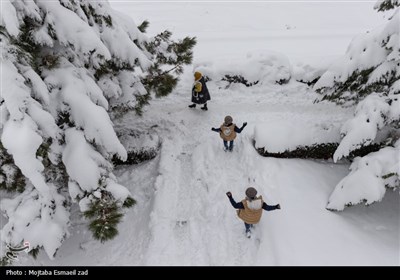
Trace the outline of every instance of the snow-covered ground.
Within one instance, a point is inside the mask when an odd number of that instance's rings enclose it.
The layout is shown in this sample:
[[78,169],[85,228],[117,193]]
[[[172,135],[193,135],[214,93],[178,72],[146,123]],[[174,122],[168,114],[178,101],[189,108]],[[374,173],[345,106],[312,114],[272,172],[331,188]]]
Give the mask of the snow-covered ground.
[[216,58],[233,60],[237,57],[244,57],[249,51],[262,50],[278,51],[288,56],[293,65],[306,62],[315,65],[327,65],[335,58],[344,54],[348,45],[354,36],[385,23],[384,14],[373,10],[373,2],[340,1],[336,3],[332,1],[269,1],[235,1],[162,1],[133,1],[135,2],[111,0],[112,6],[119,11],[132,15],[137,25],[147,19],[150,23],[148,33],[153,35],[166,29],[170,30],[175,38],[182,38],[186,36],[197,36],[198,42],[194,50],[194,63]]
[[[312,103],[318,96],[304,85],[293,81],[284,86],[266,85],[249,88],[239,85],[226,89],[214,81],[208,84],[212,98],[207,112],[188,108],[192,83],[192,69],[188,68],[176,90],[166,98],[153,100],[141,119],[132,114],[125,117],[119,125],[149,127],[156,131],[162,142],[160,153],[155,159],[140,165],[120,167],[115,172],[121,184],[127,186],[138,203],[128,211],[119,227],[119,235],[113,240],[103,244],[93,240],[85,222],[79,216],[78,208],[72,216],[72,236],[64,242],[53,262],[42,252],[36,261],[20,254],[21,261],[15,265],[277,265],[400,265],[400,202],[398,192],[389,192],[382,202],[368,207],[356,206],[341,212],[331,212],[325,209],[330,194],[339,181],[349,172],[347,163],[290,159],[265,158],[258,155],[253,146],[255,125],[274,122],[291,122],[329,126],[340,126],[353,114],[353,108],[342,109],[331,103]],[[138,25],[144,18],[150,21],[149,35],[170,28],[175,37],[196,36],[198,41],[195,51],[195,64],[215,58],[234,60],[250,51],[266,49],[286,54],[293,65],[297,63],[326,64],[339,55],[343,54],[352,37],[382,22],[382,16],[372,10],[373,3],[209,3],[143,3],[115,2],[114,7],[131,15]],[[229,190],[237,201],[241,200],[248,185],[255,187],[269,205],[280,203],[282,210],[265,212],[251,239],[244,237],[244,225],[237,217],[225,194]],[[231,115],[239,127],[246,121],[249,125],[238,135],[233,153],[224,153],[221,139],[210,127],[219,127],[226,115]]]
[[[35,263],[26,259],[27,263],[45,265],[395,265],[399,264],[399,197],[397,193],[388,193],[383,202],[368,207],[358,206],[336,213],[325,209],[328,198],[334,187],[348,172],[348,164],[306,160],[265,158],[258,155],[253,146],[254,127],[258,122],[295,119],[299,121],[330,124],[341,124],[351,115],[352,109],[341,109],[330,103],[313,104],[316,95],[301,84],[291,83],[283,87],[278,86],[248,89],[239,87],[232,89],[220,89],[213,83],[209,83],[212,99],[207,113],[199,109],[189,109],[189,76],[180,85],[174,94],[166,98],[153,101],[141,119],[128,115],[122,122],[129,126],[146,123],[148,127],[154,127],[162,140],[161,153],[156,159],[136,166],[121,167],[116,172],[121,183],[130,189],[139,203],[125,217],[119,228],[120,233],[115,239],[104,244],[94,241],[84,224],[73,225],[73,237],[67,240],[61,248],[55,260],[51,262],[43,253]],[[237,217],[225,194],[230,190],[236,200],[242,200],[247,186],[254,186],[269,204],[280,203],[283,209],[264,213],[253,239],[245,238],[243,224]],[[231,114],[239,126],[247,120],[248,125],[238,137],[233,153],[223,152],[221,138],[210,129],[221,124],[226,114]]]

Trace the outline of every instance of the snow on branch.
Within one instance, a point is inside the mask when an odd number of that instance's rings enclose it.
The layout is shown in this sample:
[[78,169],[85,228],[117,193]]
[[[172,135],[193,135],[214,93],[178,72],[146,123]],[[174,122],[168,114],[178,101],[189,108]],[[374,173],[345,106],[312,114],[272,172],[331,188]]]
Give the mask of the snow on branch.
[[341,211],[347,206],[358,204],[363,202],[368,205],[374,202],[381,201],[385,193],[387,187],[393,188],[400,187],[399,175],[400,169],[399,161],[400,147],[400,141],[398,141],[395,147],[387,147],[375,152],[361,158],[357,158],[350,166],[351,173],[339,182],[330,196],[327,206],[327,209]]
[[334,157],[335,162],[344,157],[348,156],[353,151],[361,147],[372,143],[375,139],[379,130],[392,123],[400,120],[399,98],[394,95],[390,97],[383,96],[376,94],[371,94],[358,104],[355,111],[355,116],[344,124],[341,130],[342,139],[339,146],[335,152]]

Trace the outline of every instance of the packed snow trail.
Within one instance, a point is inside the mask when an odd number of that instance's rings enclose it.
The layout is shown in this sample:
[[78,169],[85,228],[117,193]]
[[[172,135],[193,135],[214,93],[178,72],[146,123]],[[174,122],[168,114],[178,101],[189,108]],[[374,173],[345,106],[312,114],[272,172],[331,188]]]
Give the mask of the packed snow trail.
[[[189,107],[191,76],[176,92],[166,98],[153,100],[141,119],[133,114],[125,117],[119,124],[132,127],[153,127],[162,140],[162,145],[158,156],[153,160],[137,165],[120,167],[115,171],[120,183],[128,187],[137,201],[136,205],[126,213],[124,220],[118,227],[120,233],[116,238],[103,244],[93,240],[85,223],[74,224],[71,230],[73,234],[65,243],[52,262],[42,253],[36,262],[26,257],[23,264],[58,265],[399,265],[399,196],[396,192],[386,194],[383,202],[368,207],[356,206],[339,213],[327,211],[325,207],[329,196],[334,187],[348,172],[348,165],[321,161],[267,158],[259,156],[253,146],[253,130],[255,124],[267,121],[293,120],[316,123],[342,123],[352,114],[352,109],[342,109],[330,103],[313,104],[316,95],[297,82],[282,86],[246,89],[239,86],[231,89],[221,89],[212,83],[208,83],[212,99],[207,112]],[[243,199],[245,189],[249,186],[254,186],[269,205],[280,203],[282,210],[265,211],[251,239],[244,236],[244,226],[226,196],[226,191],[231,191],[236,201]],[[238,126],[247,121],[248,125],[236,139],[233,153],[224,152],[221,137],[210,129],[221,124],[226,115],[231,115]]]
[[[254,149],[251,136],[254,124],[265,119],[289,119],[293,118],[316,122],[334,122],[341,118],[345,119],[349,111],[339,109],[331,104],[312,104],[303,86],[294,83],[281,92],[258,93],[251,96],[211,88],[212,96],[208,112],[186,108],[190,104],[188,95],[169,97],[158,110],[160,125],[169,133],[159,132],[164,136],[160,158],[159,175],[156,181],[155,201],[150,223],[151,235],[145,265],[244,265],[349,264],[378,264],[396,261],[396,251],[392,251],[384,258],[373,256],[359,261],[351,254],[337,258],[333,252],[337,251],[343,234],[338,236],[338,228],[348,232],[345,236],[363,254],[368,254],[370,248],[361,246],[352,232],[360,230],[351,221],[344,219],[342,215],[325,210],[327,198],[335,185],[348,171],[348,165],[337,165],[314,161],[261,158]],[[237,202],[243,198],[245,189],[250,185],[256,187],[268,204],[281,203],[283,210],[264,212],[262,220],[256,229],[256,235],[252,240],[245,239],[243,222],[236,217],[236,210],[231,207],[225,193],[231,190]],[[223,151],[222,141],[217,133],[211,131],[211,127],[219,127],[225,115],[232,115],[238,126],[247,120],[250,124],[237,136],[233,153]],[[369,244],[381,245],[381,241],[374,236],[364,236]],[[384,206],[376,205],[378,216],[384,215]],[[384,227],[396,231],[396,225],[388,221]],[[358,213],[368,219],[369,212],[365,207]],[[312,251],[317,257],[302,257]],[[313,239],[325,245],[315,243]]]

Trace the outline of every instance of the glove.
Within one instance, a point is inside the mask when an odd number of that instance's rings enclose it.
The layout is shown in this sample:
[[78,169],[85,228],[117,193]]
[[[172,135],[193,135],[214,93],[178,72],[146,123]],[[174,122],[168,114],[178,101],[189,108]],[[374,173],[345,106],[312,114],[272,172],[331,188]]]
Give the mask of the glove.
[[277,209],[281,209],[280,204],[278,204],[277,207]]
[[228,197],[232,197],[232,193],[231,192],[227,192],[226,194]]
[[244,122],[243,125],[243,127],[247,126],[247,122]]
[[212,127],[211,130],[214,131],[216,129]]

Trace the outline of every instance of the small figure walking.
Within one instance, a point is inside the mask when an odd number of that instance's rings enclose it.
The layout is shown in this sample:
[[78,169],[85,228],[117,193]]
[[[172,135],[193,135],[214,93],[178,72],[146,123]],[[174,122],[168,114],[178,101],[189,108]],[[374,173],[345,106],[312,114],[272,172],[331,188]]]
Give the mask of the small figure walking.
[[[236,133],[241,133],[244,128],[247,124],[247,122],[244,122],[241,128],[238,128],[233,122],[233,118],[230,116],[226,116],[224,120],[224,123],[219,127],[221,128],[211,128],[212,131],[219,132],[222,139],[223,139],[224,149],[226,151],[230,150],[228,151],[232,152],[234,143],[234,139],[236,138]],[[229,145],[228,147],[228,143],[229,141]]]
[[207,111],[208,110],[207,105],[207,101],[211,99],[210,96],[206,83],[204,78],[200,72],[196,72],[195,71],[194,76],[195,81],[192,90],[192,98],[191,100],[193,104],[188,106],[190,108],[195,108],[197,103],[198,104],[205,104],[200,108],[205,111]]
[[248,187],[245,192],[246,196],[242,201],[237,203],[233,198],[230,191],[226,193],[232,205],[237,211],[239,218],[243,220],[245,225],[246,235],[249,239],[251,236],[251,228],[260,221],[262,215],[263,209],[267,211],[275,210],[277,209],[281,209],[279,204],[272,206],[268,205],[263,201],[262,196],[256,197],[257,193],[256,189],[252,187]]

